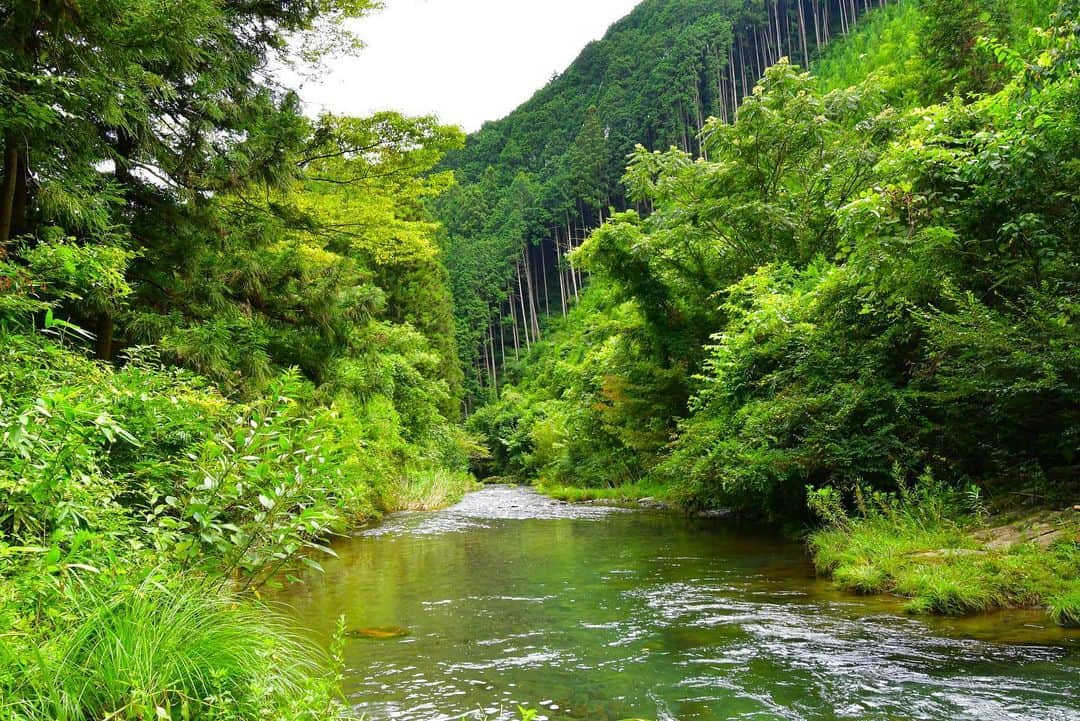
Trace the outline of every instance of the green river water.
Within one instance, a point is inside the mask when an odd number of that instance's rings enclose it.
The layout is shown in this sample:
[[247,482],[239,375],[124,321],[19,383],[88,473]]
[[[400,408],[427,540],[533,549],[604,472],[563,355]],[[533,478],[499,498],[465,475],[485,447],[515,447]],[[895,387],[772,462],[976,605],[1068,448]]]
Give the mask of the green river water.
[[747,533],[726,521],[688,519],[679,514],[559,504],[521,488],[489,487],[444,512],[398,515],[334,546],[339,557],[325,562],[326,574],[312,574],[275,597],[306,631],[327,644],[340,615],[351,629],[402,627],[409,635],[378,640],[361,636],[346,640],[345,693],[368,720],[512,719],[519,703],[540,710],[539,719],[736,719],[773,720],[890,719],[1080,721],[1080,635],[1056,628],[1039,613],[994,614],[970,619],[917,619],[904,616],[898,599],[847,596],[815,578],[800,545]]

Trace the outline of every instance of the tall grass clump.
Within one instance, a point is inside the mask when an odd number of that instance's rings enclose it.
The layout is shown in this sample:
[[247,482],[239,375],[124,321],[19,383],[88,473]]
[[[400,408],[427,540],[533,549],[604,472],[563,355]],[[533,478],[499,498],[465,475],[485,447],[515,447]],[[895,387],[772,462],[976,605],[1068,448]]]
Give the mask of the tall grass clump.
[[608,501],[614,503],[634,504],[644,499],[651,499],[657,502],[675,504],[672,488],[668,485],[647,479],[617,486],[603,487],[581,487],[541,481],[537,486],[538,491],[555,499],[573,503],[593,501]]
[[1074,628],[1080,628],[1080,581],[1074,580],[1066,591],[1051,596],[1048,600],[1048,604],[1050,615],[1058,625]]
[[383,506],[394,510],[427,511],[446,507],[460,500],[465,493],[479,485],[474,477],[468,473],[445,468],[419,466],[409,468],[401,475],[387,482],[381,489],[381,499]]
[[32,638],[18,657],[10,650],[0,657],[1,719],[84,721],[107,719],[171,719],[228,721],[246,719],[293,719],[334,706],[327,655],[288,631],[285,622],[266,608],[189,578],[169,582],[152,577],[125,590],[89,588],[78,596],[70,625],[40,645]]

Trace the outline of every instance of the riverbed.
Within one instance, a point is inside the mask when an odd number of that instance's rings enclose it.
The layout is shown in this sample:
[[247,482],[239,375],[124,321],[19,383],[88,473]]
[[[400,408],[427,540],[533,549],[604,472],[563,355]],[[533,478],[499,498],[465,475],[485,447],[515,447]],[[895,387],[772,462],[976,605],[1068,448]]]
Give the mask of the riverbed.
[[304,631],[327,645],[340,615],[347,626],[344,688],[348,701],[371,720],[437,721],[458,718],[514,719],[519,705],[539,710],[538,719],[788,720],[881,719],[1080,721],[1080,634],[1057,628],[1040,612],[999,613],[963,619],[914,618],[903,614],[901,599],[847,595],[815,576],[801,545],[781,538],[750,532],[727,520],[691,519],[677,513],[562,504],[523,488],[492,486],[467,496],[462,503],[440,512],[396,515],[333,545],[338,557],[324,561],[325,574],[308,574],[273,597]]

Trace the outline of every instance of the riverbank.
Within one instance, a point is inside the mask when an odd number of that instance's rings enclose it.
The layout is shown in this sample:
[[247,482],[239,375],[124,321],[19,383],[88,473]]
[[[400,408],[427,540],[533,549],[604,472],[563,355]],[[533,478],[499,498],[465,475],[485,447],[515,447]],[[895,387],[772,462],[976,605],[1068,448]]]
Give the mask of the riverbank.
[[[859,517],[824,513],[826,525],[808,534],[807,545],[817,572],[845,590],[861,594],[894,594],[909,599],[905,609],[913,614],[964,615],[1004,609],[1044,609],[1057,625],[1080,628],[1080,510],[1016,509],[987,515],[982,512],[971,514],[937,505],[940,500],[924,497],[917,513],[898,500]],[[539,482],[535,488],[545,496],[572,503],[602,502],[627,507],[683,509],[672,489],[661,484],[640,482],[612,488],[585,488]]]
[[809,534],[808,543],[816,569],[846,590],[867,594],[895,594],[910,599],[906,607],[909,612],[960,615],[1010,608],[1042,608],[1061,626],[1080,627],[1080,512],[1073,509],[986,517],[974,516],[923,518],[893,509],[892,513],[878,513],[855,519],[836,519],[829,526]]

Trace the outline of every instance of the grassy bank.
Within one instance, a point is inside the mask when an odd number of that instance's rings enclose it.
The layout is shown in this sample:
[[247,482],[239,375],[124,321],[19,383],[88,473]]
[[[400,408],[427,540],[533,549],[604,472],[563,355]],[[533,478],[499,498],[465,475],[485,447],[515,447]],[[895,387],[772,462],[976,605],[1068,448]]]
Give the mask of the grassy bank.
[[643,501],[652,501],[658,504],[677,505],[672,487],[654,481],[643,480],[615,487],[601,487],[597,488],[581,487],[555,483],[540,482],[535,486],[539,492],[552,498],[572,503],[579,503],[593,501],[605,501],[617,504],[637,504]]
[[890,593],[909,598],[909,612],[960,615],[1007,608],[1045,608],[1057,624],[1080,627],[1080,514],[1074,510],[991,516],[964,506],[970,498],[934,487],[923,487],[896,495],[859,493],[857,516],[841,512],[836,494],[818,491],[811,496],[813,503],[828,525],[810,535],[809,544],[817,569],[844,588],[861,593]]

